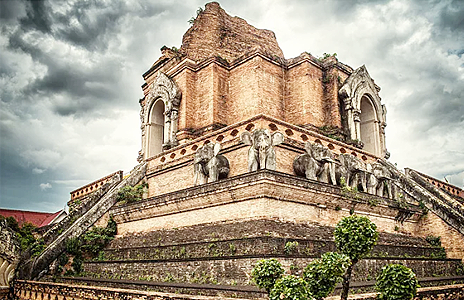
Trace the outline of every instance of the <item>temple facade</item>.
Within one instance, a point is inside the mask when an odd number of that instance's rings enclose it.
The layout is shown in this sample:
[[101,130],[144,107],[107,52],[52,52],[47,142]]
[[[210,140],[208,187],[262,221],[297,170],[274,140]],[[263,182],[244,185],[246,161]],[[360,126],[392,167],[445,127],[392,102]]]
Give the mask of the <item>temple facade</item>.
[[[307,264],[324,253],[336,249],[332,230],[342,218],[354,214],[366,216],[378,226],[379,240],[371,254],[356,265],[352,279],[364,291],[373,291],[373,279],[387,263],[400,263],[412,268],[422,286],[434,286],[418,291],[423,299],[434,299],[432,295],[443,295],[441,299],[464,294],[464,247],[464,201],[462,189],[439,181],[412,169],[401,171],[389,162],[385,136],[386,109],[379,96],[380,88],[370,76],[365,65],[354,69],[342,63],[333,55],[317,58],[306,52],[295,58],[285,59],[273,32],[255,28],[239,17],[230,17],[215,1],[201,10],[184,36],[180,48],[161,48],[161,57],[144,73],[143,97],[140,101],[141,147],[137,165],[126,177],[119,171],[71,192],[70,215],[43,234],[44,251],[33,257],[22,256],[14,292],[18,299],[56,299],[57,295],[78,298],[120,297],[126,299],[197,298],[178,294],[206,295],[220,299],[225,297],[262,298],[267,294],[256,287],[250,278],[253,266],[262,258],[279,258],[288,274],[300,275]],[[66,276],[63,268],[73,271],[69,264],[56,271],[60,255],[66,255],[74,260],[76,255],[68,251],[66,245],[70,239],[80,238],[93,227],[107,226],[110,221],[115,223],[117,234],[93,259],[84,257],[82,272],[75,277]],[[135,185],[141,190],[147,186],[142,199],[130,201],[120,195]],[[177,294],[164,294],[145,290],[154,290]],[[358,299],[372,299],[368,294]]]

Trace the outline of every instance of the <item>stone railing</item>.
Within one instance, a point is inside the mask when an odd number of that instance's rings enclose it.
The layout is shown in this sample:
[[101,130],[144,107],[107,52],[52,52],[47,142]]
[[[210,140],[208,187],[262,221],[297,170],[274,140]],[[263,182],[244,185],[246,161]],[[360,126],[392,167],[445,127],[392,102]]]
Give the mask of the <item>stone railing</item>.
[[382,159],[382,164],[386,166],[397,178],[396,182],[402,189],[406,191],[416,199],[422,201],[428,209],[432,210],[436,214],[448,224],[462,234],[464,234],[464,216],[462,208],[462,205],[451,197],[447,195],[418,175],[411,169],[407,169],[405,174],[396,169],[392,164]]
[[115,175],[98,189],[92,193],[86,195],[81,198],[82,202],[80,205],[75,205],[66,217],[58,223],[53,224],[43,235],[44,243],[49,244],[68,228],[98,202],[101,198],[104,195],[122,180],[122,176],[115,172]]
[[57,258],[65,249],[67,240],[71,238],[78,237],[86,231],[112,207],[116,202],[117,195],[120,189],[128,185],[133,186],[140,182],[144,178],[146,170],[146,164],[143,163],[134,168],[129,176],[121,181],[117,184],[101,197],[99,201],[94,205],[90,209],[67,228],[54,240],[46,248],[39,256],[34,259],[28,259],[27,262],[25,257],[22,258],[24,261],[19,270],[19,278],[24,279],[34,279],[38,277],[42,271],[46,270],[53,260]]
[[[229,298],[218,296],[207,296],[191,295],[172,293],[166,293],[128,289],[92,286],[88,286],[71,284],[16,280],[14,288],[14,293],[17,299],[21,300],[52,299],[83,299],[131,299],[162,300],[179,300],[183,299],[188,300],[226,300],[233,299],[238,300],[241,298]],[[464,284],[453,284],[453,285],[419,288],[413,300],[427,300],[450,299],[457,300],[464,299]],[[370,293],[366,294],[360,294],[350,295],[348,299],[369,300],[374,300],[378,298],[378,293]],[[327,297],[326,300],[339,300],[340,296]]]
[[105,184],[111,181],[114,177],[115,176],[119,176],[121,179],[123,175],[123,171],[120,170],[97,180],[84,186],[77,189],[71,192],[70,193],[71,197],[71,201],[68,202],[68,206],[72,207],[75,200],[94,192]]
[[415,173],[420,176],[424,178],[428,182],[435,186],[436,187],[440,188],[446,191],[450,194],[461,198],[461,202],[464,202],[464,190],[461,188],[455,186],[446,182],[441,181],[422,173],[415,170],[414,171]]

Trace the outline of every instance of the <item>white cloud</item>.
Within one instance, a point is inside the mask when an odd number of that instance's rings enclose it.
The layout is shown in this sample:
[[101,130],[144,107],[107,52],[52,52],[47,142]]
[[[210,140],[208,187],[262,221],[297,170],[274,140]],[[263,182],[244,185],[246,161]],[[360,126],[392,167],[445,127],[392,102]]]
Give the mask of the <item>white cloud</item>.
[[44,191],[48,189],[51,189],[52,187],[53,186],[49,183],[41,183],[39,186],[42,191]]
[[33,174],[41,174],[45,172],[46,170],[47,169],[34,168],[32,171]]

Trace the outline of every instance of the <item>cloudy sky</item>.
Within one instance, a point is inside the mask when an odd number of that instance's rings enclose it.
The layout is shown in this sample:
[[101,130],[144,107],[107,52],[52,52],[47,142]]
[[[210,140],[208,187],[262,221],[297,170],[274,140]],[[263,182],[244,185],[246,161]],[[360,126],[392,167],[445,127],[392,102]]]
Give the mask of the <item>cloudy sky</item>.
[[[16,1],[0,0],[0,207],[44,211],[58,211],[68,201],[70,191],[117,170],[130,171],[136,164],[137,153],[140,148],[139,109],[138,99],[142,97],[141,85],[143,81],[141,76],[160,55],[162,45],[180,47],[183,33],[189,28],[188,21],[205,2],[194,0],[123,0]],[[370,74],[382,89],[380,94],[387,107],[387,148],[392,153],[390,161],[401,167],[410,167],[441,179],[445,177],[454,184],[462,188],[464,180],[464,1],[439,0],[393,1],[361,1],[223,0],[220,5],[230,14],[240,16],[256,27],[273,30],[287,59],[306,51],[320,57],[324,53],[337,53],[339,60],[355,68],[365,64]]]

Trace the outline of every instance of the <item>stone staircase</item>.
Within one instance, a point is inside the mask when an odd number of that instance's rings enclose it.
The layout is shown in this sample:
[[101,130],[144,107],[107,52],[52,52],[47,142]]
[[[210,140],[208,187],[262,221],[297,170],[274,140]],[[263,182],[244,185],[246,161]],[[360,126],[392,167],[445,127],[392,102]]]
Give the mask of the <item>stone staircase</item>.
[[385,160],[381,160],[382,164],[384,165],[397,177],[396,182],[402,189],[406,191],[416,199],[422,201],[427,208],[436,214],[450,226],[457,230],[460,233],[464,235],[464,205],[453,197],[429,183],[416,172],[411,169],[406,169],[405,175],[394,166]]
[[[314,224],[298,224],[277,220],[262,219],[197,225],[181,228],[165,229],[117,237],[108,246],[105,250],[104,260],[85,261],[83,278],[64,277],[59,280],[69,283],[177,293],[196,294],[214,296],[254,298],[263,297],[263,292],[256,288],[250,278],[251,270],[259,259],[268,258],[277,258],[289,274],[300,275],[307,264],[325,252],[335,250],[333,238],[333,227]],[[400,263],[409,267],[416,273],[420,281],[428,285],[439,285],[464,282],[464,278],[461,274],[462,262],[458,259],[437,258],[441,250],[431,246],[422,238],[399,234],[381,233],[378,243],[369,257],[361,261],[354,270],[352,290],[373,291],[373,281],[383,266],[390,263]],[[296,245],[289,251],[289,243]]]
[[126,179],[118,178],[112,183],[108,186],[106,191],[98,195],[98,200],[84,213],[72,222],[68,219],[62,224],[56,227],[52,228],[53,232],[48,234],[48,243],[44,251],[37,257],[31,257],[30,251],[24,254],[18,272],[19,278],[32,280],[40,277],[41,273],[46,271],[48,267],[66,248],[66,241],[71,238],[78,237],[82,235],[115,204],[117,195],[120,189],[128,185],[133,186],[142,180],[145,175],[146,169],[146,163],[142,163],[134,168]]

